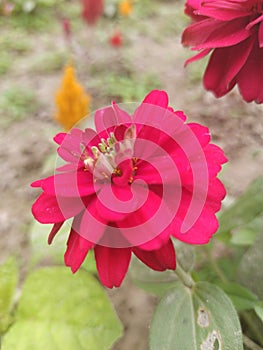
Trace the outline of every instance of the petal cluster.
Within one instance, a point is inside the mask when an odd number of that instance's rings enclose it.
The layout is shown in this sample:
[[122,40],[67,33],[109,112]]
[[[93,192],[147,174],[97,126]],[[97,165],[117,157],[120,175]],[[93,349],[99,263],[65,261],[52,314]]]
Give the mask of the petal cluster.
[[65,255],[65,264],[75,272],[79,269],[89,251],[94,249],[98,273],[102,283],[109,288],[120,285],[128,269],[132,254],[152,269],[159,271],[176,268],[176,260],[172,237],[191,244],[206,244],[219,227],[215,213],[220,209],[225,190],[217,175],[226,159],[221,149],[211,143],[209,129],[199,124],[185,122],[186,118],[183,112],[173,110],[168,104],[168,97],[165,92],[155,90],[148,94],[131,116],[114,103],[109,107],[97,111],[95,115],[96,131],[92,129],[73,129],[68,133],[60,133],[54,139],[58,145],[58,155],[64,162],[55,175],[34,182],[31,186],[40,188],[42,192],[33,205],[32,210],[34,216],[39,222],[53,224],[48,240],[49,244],[67,219],[73,218]]
[[207,55],[211,54],[208,65],[204,74],[203,82],[206,89],[212,91],[216,97],[220,97],[226,94],[237,85],[243,98],[248,102],[254,101],[258,103],[263,103],[263,87],[262,83],[263,73],[263,0],[187,0],[184,12],[192,18],[193,23],[186,28],[182,35],[182,41],[183,45],[192,47],[192,50],[197,50],[199,53],[187,61],[186,64],[202,58]]

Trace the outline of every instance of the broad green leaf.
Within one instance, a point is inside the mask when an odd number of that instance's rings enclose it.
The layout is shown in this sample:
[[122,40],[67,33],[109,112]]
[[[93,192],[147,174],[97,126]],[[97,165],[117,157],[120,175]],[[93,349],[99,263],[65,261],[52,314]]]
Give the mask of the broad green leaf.
[[223,291],[216,286],[206,282],[198,282],[192,291],[178,282],[175,288],[166,295],[160,302],[155,313],[150,331],[150,350],[217,350],[243,350],[242,338],[242,334],[238,317],[231,301]]
[[53,174],[56,166],[57,156],[56,150],[54,149],[54,145],[53,147],[53,151],[45,160],[42,169],[42,173],[45,174]]
[[245,246],[254,244],[256,237],[258,233],[254,230],[253,229],[248,227],[243,227],[245,228],[241,228],[236,232],[235,232],[231,238],[230,243],[240,246]]
[[49,224],[40,224],[38,221],[34,220],[31,225],[29,235],[30,233],[31,255],[31,263],[32,267],[40,263],[49,263],[62,264],[64,260],[64,255],[66,248],[66,244],[70,229],[69,223],[65,222],[56,236],[53,241],[51,245],[47,244],[48,237],[53,225]]
[[65,267],[55,267],[51,268],[42,268],[30,274],[24,284],[16,316],[16,321],[4,337],[1,350],[66,350],[109,349],[114,342],[119,338],[122,332],[122,327],[103,289],[94,277],[86,272],[80,271],[74,275]]
[[[71,220],[66,221],[61,228],[54,239],[51,245],[48,245],[47,241],[49,233],[51,230],[53,225],[45,224],[41,224],[35,220],[32,223],[30,230],[31,256],[31,267],[32,267],[40,263],[45,263],[64,264],[64,254],[66,250],[66,243],[70,232]],[[92,272],[97,272],[93,251],[90,251],[87,256],[82,266],[86,270]]]
[[[154,271],[145,265],[139,260],[135,257],[132,261],[131,267],[129,271],[135,285],[144,290],[152,294],[159,296],[163,296],[170,289],[174,287],[178,279],[174,271],[169,270],[161,272]],[[177,260],[185,271],[190,271],[193,267],[195,259],[195,252],[194,247],[183,243],[176,240],[173,241],[175,248],[176,252]]]
[[218,239],[220,239],[220,234],[229,233],[236,227],[244,225],[248,223],[263,212],[263,195],[262,197],[263,189],[263,177],[260,177],[251,184],[245,193],[238,198],[233,204],[220,215],[219,220],[220,224],[218,232]]
[[256,295],[246,288],[236,283],[232,283],[228,282],[230,283],[221,283],[217,285],[229,296],[233,303],[237,311],[242,311],[246,310],[253,309],[257,303],[258,299]]
[[254,308],[255,311],[260,320],[263,322],[263,304],[262,306],[258,305],[257,304]]
[[14,294],[17,286],[18,280],[18,270],[16,262],[13,258],[9,258],[4,264],[0,266],[0,334],[6,331],[12,319],[10,314],[13,304]]
[[238,271],[238,278],[242,285],[246,287],[256,294],[257,294],[260,299],[263,299],[263,253],[262,255],[263,249],[263,233],[257,237],[255,244],[248,249],[241,260],[240,265]]

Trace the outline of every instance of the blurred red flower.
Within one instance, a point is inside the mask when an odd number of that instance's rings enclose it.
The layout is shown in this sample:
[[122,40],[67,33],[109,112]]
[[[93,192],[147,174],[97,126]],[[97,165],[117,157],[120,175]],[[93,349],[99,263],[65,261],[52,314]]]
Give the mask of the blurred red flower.
[[115,31],[111,37],[109,39],[109,43],[114,47],[121,47],[123,44],[123,36],[121,32],[119,31]]
[[58,154],[65,162],[53,176],[34,182],[31,186],[42,188],[42,193],[32,206],[33,216],[41,223],[54,223],[48,239],[49,244],[65,221],[73,217],[65,255],[65,264],[75,272],[79,269],[89,250],[94,249],[98,273],[101,281],[106,287],[120,286],[129,266],[132,253],[150,268],[159,271],[176,268],[175,252],[171,236],[191,244],[206,244],[219,226],[215,213],[220,209],[225,190],[217,175],[226,159],[221,149],[210,143],[210,134],[208,128],[195,123],[185,123],[186,118],[182,111],[174,111],[168,104],[168,97],[165,92],[155,90],[148,95],[131,116],[114,103],[109,107],[97,111],[95,115],[96,131],[89,129],[72,129],[70,133],[60,133],[54,139],[59,145]]
[[263,0],[189,0],[186,2],[185,13],[192,18],[193,23],[186,28],[182,35],[182,41],[183,45],[192,47],[192,50],[196,50],[200,51],[198,54],[186,61],[186,64],[202,58],[211,52],[211,56],[204,75],[203,82],[206,89],[212,91],[216,97],[220,97],[228,93],[237,84],[241,94],[247,102],[255,101],[258,103],[263,103]]
[[90,25],[94,25],[102,14],[104,9],[104,1],[102,0],[81,0],[83,9],[82,12],[82,16],[85,21]]
[[70,19],[66,18],[63,18],[62,21],[62,28],[66,39],[69,40],[71,39],[71,26]]

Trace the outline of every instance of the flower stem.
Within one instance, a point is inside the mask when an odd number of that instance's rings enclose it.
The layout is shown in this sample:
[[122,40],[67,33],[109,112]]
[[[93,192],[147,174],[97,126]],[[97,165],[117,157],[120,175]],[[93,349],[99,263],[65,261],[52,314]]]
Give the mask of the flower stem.
[[228,281],[228,280],[224,273],[219,266],[216,259],[213,257],[209,248],[209,247],[206,246],[205,249],[207,256],[216,274],[223,283],[229,282]]
[[263,348],[258,345],[255,343],[249,338],[245,335],[243,335],[243,342],[248,349],[253,350],[263,350]]
[[186,273],[177,261],[176,265],[176,269],[175,272],[177,276],[186,287],[193,288],[193,287],[195,284],[195,283],[190,274]]
[[[243,311],[241,315],[243,319],[249,328],[250,331],[253,336],[262,346],[263,343],[263,336],[259,329],[258,328],[256,324],[251,316],[251,314],[247,311]],[[262,347],[261,349],[263,350]]]

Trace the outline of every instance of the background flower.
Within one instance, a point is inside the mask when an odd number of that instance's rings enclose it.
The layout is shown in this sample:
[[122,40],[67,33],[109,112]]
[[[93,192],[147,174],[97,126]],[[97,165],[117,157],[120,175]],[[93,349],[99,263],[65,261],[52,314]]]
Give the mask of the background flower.
[[92,25],[96,24],[96,23],[102,14],[103,13],[104,5],[104,1],[102,0],[81,0],[82,2],[82,8],[83,6],[82,15],[83,19],[90,25]]
[[131,15],[132,11],[133,11],[133,7],[132,2],[131,0],[121,0],[118,7],[118,11],[121,16],[127,16]]
[[[168,104],[168,95],[162,91],[152,91],[131,116],[114,104],[110,107],[96,111],[95,117],[96,132],[91,129],[72,129],[69,134],[64,133],[56,135],[55,140],[59,145],[58,154],[66,163],[58,169],[59,173],[45,179],[34,182],[32,187],[40,187],[43,191],[32,207],[33,214],[40,223],[54,223],[53,228],[49,236],[49,244],[65,221],[74,216],[64,261],[74,272],[78,270],[90,249],[94,249],[98,272],[102,283],[108,287],[119,286],[127,272],[132,252],[148,266],[155,270],[175,269],[175,251],[171,240],[172,236],[191,244],[206,244],[219,226],[215,214],[220,208],[221,202],[225,195],[225,190],[217,175],[226,159],[221,149],[210,143],[210,135],[207,128],[195,123],[186,124],[183,112],[173,110]],[[193,222],[186,216],[196,216]]]
[[84,89],[78,81],[76,77],[74,68],[72,64],[70,64],[65,67],[63,79],[62,80],[60,89],[57,91],[55,99],[57,110],[55,117],[56,120],[63,126],[66,131],[71,129],[73,126],[85,116],[89,114],[90,108],[91,96],[85,93]]
[[116,47],[121,47],[123,44],[123,37],[122,33],[118,30],[117,30],[110,36],[109,40],[109,44],[110,42],[111,46]]
[[189,0],[186,2],[185,13],[191,17],[194,22],[183,31],[182,40],[183,45],[192,47],[192,50],[196,50],[200,51],[197,55],[186,61],[186,64],[202,58],[211,52],[211,56],[203,78],[204,85],[207,90],[211,90],[217,97],[221,97],[227,93],[237,84],[244,99],[248,102],[255,101],[258,103],[263,103],[263,87],[262,83],[263,73],[263,5],[262,1],[254,0],[231,0],[227,1],[209,0]]

